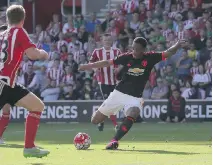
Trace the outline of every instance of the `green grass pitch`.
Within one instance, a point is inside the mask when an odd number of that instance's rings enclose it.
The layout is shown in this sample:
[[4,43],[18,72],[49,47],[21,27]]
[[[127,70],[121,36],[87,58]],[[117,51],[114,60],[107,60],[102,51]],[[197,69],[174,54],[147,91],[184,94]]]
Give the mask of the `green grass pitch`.
[[[98,132],[96,127],[94,125],[87,123],[82,123],[80,124],[41,124],[39,130],[37,138],[37,145],[50,150],[51,154],[47,157],[41,159],[31,158],[26,159],[22,155],[24,128],[24,124],[10,124],[8,129],[5,134],[4,138],[5,138],[8,145],[0,146],[0,165],[210,165],[212,161],[211,152],[212,147],[211,144],[211,123],[197,123],[175,124],[159,124],[155,123],[135,124],[130,132],[124,137],[120,143],[119,150],[111,151],[104,150],[105,146],[114,134],[114,131],[111,124],[106,124],[104,132]],[[73,144],[73,137],[79,132],[86,132],[92,137],[92,144],[89,150],[82,151],[76,150]]]

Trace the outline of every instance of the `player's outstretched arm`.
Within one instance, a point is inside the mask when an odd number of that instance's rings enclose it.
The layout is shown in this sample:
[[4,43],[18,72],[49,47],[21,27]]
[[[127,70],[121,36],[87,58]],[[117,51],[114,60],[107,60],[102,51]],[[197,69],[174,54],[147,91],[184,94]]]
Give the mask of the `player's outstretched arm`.
[[164,57],[167,58],[168,58],[175,54],[179,48],[186,46],[186,42],[187,44],[186,40],[179,40],[178,42],[169,48],[165,51],[164,52]]
[[32,60],[47,59],[48,59],[48,53],[45,51],[41,49],[37,49],[37,48],[32,47],[27,49],[26,48],[25,52],[28,57]]
[[97,68],[110,67],[108,66],[113,65],[113,60],[103,60],[101,61],[100,61],[92,63],[80,65],[78,70],[81,71],[85,70],[89,70]]

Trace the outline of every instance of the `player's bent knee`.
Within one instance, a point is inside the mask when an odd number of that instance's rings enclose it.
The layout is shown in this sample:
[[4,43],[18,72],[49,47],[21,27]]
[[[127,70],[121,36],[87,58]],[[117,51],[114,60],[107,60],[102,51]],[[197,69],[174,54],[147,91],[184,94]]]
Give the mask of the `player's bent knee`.
[[129,108],[126,112],[126,116],[128,116],[132,117],[136,119],[140,114],[140,109],[137,107],[133,107]]
[[101,113],[102,112],[97,111],[95,112],[94,112],[92,117],[91,118],[91,123],[96,124],[102,123],[105,119],[107,117]]
[[29,111],[37,112],[41,112],[43,111],[45,106],[43,102],[35,95],[32,93],[30,93],[28,94],[16,103],[16,105],[24,108],[28,110]]

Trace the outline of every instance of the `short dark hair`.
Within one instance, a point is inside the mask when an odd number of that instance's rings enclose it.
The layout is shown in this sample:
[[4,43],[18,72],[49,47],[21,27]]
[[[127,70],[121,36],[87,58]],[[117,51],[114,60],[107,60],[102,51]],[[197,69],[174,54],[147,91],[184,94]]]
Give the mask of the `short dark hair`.
[[7,10],[6,12],[7,18],[9,24],[18,24],[25,19],[25,9],[20,5],[11,5]]
[[146,48],[147,44],[147,40],[143,37],[136,37],[133,42],[134,42],[141,45],[143,48]]

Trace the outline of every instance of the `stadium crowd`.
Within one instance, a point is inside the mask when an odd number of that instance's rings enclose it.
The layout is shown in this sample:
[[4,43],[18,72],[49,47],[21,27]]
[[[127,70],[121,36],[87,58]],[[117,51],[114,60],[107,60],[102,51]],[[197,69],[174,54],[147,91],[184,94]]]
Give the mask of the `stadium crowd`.
[[102,96],[98,84],[98,70],[94,72],[95,71],[78,72],[78,65],[88,63],[91,55],[95,48],[102,47],[101,36],[105,33],[110,33],[113,39],[113,47],[117,47],[123,52],[131,51],[132,42],[135,37],[144,36],[148,41],[147,51],[162,51],[168,48],[179,39],[186,39],[188,42],[188,48],[179,50],[173,57],[165,61],[158,63],[152,71],[149,80],[146,85],[143,95],[144,99],[166,99],[170,97],[173,90],[179,89],[182,96],[187,99],[211,99],[212,95],[212,28],[211,7],[205,1],[195,0],[155,0],[155,2],[147,4],[145,0],[140,1],[134,0],[126,0],[122,4],[118,5],[115,11],[106,13],[106,19],[102,22],[96,18],[96,13],[92,13],[90,19],[86,20],[81,14],[76,16],[68,15],[66,23],[60,23],[60,15],[54,14],[50,22],[48,27],[36,26],[36,32],[31,36],[32,40],[37,46],[49,52],[49,61],[38,61],[32,62],[25,55],[18,76],[18,81],[40,97],[45,101],[64,100],[94,100],[101,100]]

